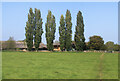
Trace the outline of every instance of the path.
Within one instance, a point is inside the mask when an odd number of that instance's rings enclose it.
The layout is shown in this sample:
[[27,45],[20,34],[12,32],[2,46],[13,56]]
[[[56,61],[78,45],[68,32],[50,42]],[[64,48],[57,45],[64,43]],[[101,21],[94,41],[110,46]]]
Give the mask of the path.
[[[101,56],[100,54],[100,58],[99,71],[99,79],[103,79],[102,78],[102,76],[103,64],[104,54],[103,52]],[[100,80],[100,81],[101,81],[102,80]]]

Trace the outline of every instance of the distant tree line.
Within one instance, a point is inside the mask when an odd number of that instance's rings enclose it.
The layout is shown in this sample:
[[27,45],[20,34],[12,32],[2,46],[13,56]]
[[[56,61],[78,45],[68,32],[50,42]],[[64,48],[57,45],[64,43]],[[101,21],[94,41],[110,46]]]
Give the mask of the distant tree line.
[[[90,41],[85,43],[86,46],[85,50],[101,50],[110,52],[115,51],[120,51],[120,45],[116,44],[113,43],[115,42],[109,41],[104,44],[104,41],[102,37],[100,36],[93,35],[95,36],[91,36],[89,39],[89,40]],[[2,50],[16,50],[16,46],[16,42],[13,37],[9,37],[10,38],[6,41],[3,41],[2,44]],[[75,41],[72,41],[72,42],[71,46],[72,44],[72,49],[73,49],[77,50],[75,45]],[[27,40],[21,40],[23,41],[18,41],[20,42],[24,42]],[[17,48],[18,51],[20,49],[18,48]],[[59,41],[54,41],[57,42]]]
[[101,36],[97,36],[95,35],[89,38],[89,42],[86,44],[87,48],[87,50],[100,50],[113,51],[120,51],[120,45],[116,44],[113,43],[115,42],[109,41],[104,44],[104,41],[102,37]]

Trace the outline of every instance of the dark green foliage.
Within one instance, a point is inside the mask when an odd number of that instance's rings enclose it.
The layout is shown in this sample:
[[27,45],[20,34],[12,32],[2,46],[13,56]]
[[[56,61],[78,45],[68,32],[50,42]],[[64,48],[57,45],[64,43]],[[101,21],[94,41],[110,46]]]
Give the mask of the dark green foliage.
[[104,41],[102,37],[98,36],[95,35],[95,36],[90,37],[89,40],[88,44],[89,48],[90,49],[99,50],[103,47],[104,43]]
[[71,42],[72,36],[72,25],[71,18],[71,14],[69,10],[66,11],[65,24],[66,28],[65,29],[65,39],[66,37],[65,42],[65,48],[68,52],[69,51],[72,49],[72,44],[71,46],[72,40]]
[[34,40],[35,49],[38,50],[39,46],[39,45],[41,42],[41,37],[43,32],[42,25],[43,22],[42,21],[40,10],[37,10],[35,7],[35,12],[34,14],[32,8],[30,8],[28,15],[28,21],[26,23],[26,28],[25,26],[26,34],[25,32],[27,47],[29,51],[31,51],[33,46],[33,38]]
[[49,51],[53,51],[54,47],[53,45],[53,41],[55,38],[55,36],[56,26],[54,14],[53,16],[50,10],[49,12],[48,10],[47,21],[45,25],[46,29],[46,35],[47,47]]
[[100,50],[104,50],[103,51],[107,49],[106,45],[103,45]]
[[105,42],[107,43],[105,44],[107,48],[108,51],[113,51],[114,49],[114,42],[110,41],[107,41],[109,42]]
[[72,48],[72,40],[71,42],[72,34],[72,29],[71,31],[72,27],[71,16],[71,14],[69,10],[66,11],[66,15],[65,20],[63,15],[61,15],[59,30],[59,35],[60,35],[59,39],[60,43],[60,47],[61,51],[68,50],[66,51],[70,51]]
[[120,45],[116,44],[114,44],[114,51],[120,51]]
[[33,40],[34,26],[34,14],[32,8],[30,8],[28,15],[28,21],[26,23],[26,28],[25,26],[26,34],[25,32],[27,46],[28,50],[31,51],[33,46]]
[[60,37],[59,38],[60,44],[60,48],[62,52],[65,48],[65,23],[64,16],[62,14],[60,20],[59,33]]
[[36,51],[38,51],[39,46],[41,42],[41,37],[43,32],[42,25],[43,24],[41,16],[40,10],[37,10],[35,7],[35,12],[34,17],[35,15],[34,20],[34,43]]
[[120,45],[116,44],[113,43],[115,42],[109,41],[107,43],[106,41],[105,47],[106,45],[106,50],[109,51],[120,51]]
[[74,39],[75,41],[75,47],[77,51],[81,51],[85,50],[86,45],[85,44],[84,30],[84,25],[83,20],[82,13],[79,11],[77,15],[77,23],[75,35]]

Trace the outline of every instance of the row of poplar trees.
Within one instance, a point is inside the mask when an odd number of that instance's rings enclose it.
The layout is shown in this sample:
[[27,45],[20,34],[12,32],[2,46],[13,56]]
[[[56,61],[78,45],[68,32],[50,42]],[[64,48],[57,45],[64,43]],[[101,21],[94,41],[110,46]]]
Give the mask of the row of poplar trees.
[[[28,21],[26,23],[26,28],[25,26],[26,34],[25,32],[27,47],[29,51],[31,51],[33,47],[33,45],[35,46],[35,50],[38,51],[39,47],[39,46],[41,42],[43,31],[42,24],[43,24],[41,16],[41,14],[40,10],[35,8],[35,9],[34,13],[31,7],[29,10],[28,17]],[[66,51],[64,50],[68,51],[72,50],[72,29],[71,14],[69,10],[66,11],[65,19],[63,15],[61,15],[60,21],[59,32],[60,38],[59,36],[60,47],[61,51]],[[50,51],[53,51],[54,48],[53,43],[54,38],[55,40],[56,25],[55,21],[55,17],[50,10],[49,12],[48,10],[47,20],[45,24],[46,36],[47,45],[47,49]],[[82,13],[79,11],[77,15],[77,22],[75,34],[74,38],[75,44],[75,49],[78,51],[83,51],[85,48],[85,44],[84,29],[84,25],[83,20]]]

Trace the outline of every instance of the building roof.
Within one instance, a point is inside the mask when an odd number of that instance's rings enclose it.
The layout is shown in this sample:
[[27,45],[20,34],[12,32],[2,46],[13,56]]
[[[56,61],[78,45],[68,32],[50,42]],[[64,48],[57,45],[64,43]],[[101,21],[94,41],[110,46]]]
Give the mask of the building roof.
[[[27,48],[27,46],[26,42],[20,41],[16,41],[16,48]],[[40,43],[39,48],[47,48],[47,45],[43,44],[45,43]],[[59,46],[61,44],[58,42],[54,42],[53,45],[56,46],[56,45]],[[7,41],[2,41],[0,42],[5,43]],[[32,47],[35,48],[35,46]]]
[[[16,48],[27,48],[27,46],[26,42],[16,42]],[[40,42],[39,48],[47,48],[47,46],[45,44],[41,43]],[[35,46],[32,47],[35,48]]]
[[60,43],[58,42],[54,42],[53,45],[60,45]]
[[27,44],[24,42],[16,42],[16,48],[27,48]]

